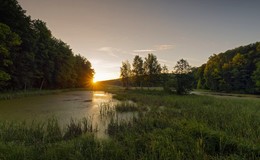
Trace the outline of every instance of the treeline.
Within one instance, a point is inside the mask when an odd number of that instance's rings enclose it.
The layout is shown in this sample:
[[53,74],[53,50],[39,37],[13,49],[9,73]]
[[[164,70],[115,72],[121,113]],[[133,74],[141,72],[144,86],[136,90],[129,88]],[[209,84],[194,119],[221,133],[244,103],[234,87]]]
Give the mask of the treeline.
[[156,56],[152,54],[148,54],[148,55],[143,62],[143,58],[138,55],[137,54],[134,58],[132,65],[130,64],[128,60],[123,62],[122,61],[122,66],[120,69],[120,76],[123,84],[127,89],[129,86],[144,87],[155,87],[160,85],[162,80],[162,77],[160,76],[162,72],[165,72],[165,74],[168,74],[168,70],[166,66],[164,66],[164,71],[163,71],[161,66],[158,61]]
[[250,44],[246,46],[242,46],[216,55],[216,54],[210,57],[206,64],[204,64],[200,67],[196,69],[195,74],[194,72],[197,82],[197,88],[202,89],[209,89],[215,91],[233,92],[244,93],[260,93],[260,42],[255,42],[257,43]]
[[193,69],[186,60],[182,59],[177,62],[176,66],[174,66],[174,71],[170,73],[166,65],[161,65],[158,61],[156,56],[152,54],[148,54],[148,55],[144,60],[139,56],[137,55],[134,57],[132,65],[127,61],[122,62],[122,65],[120,69],[120,76],[123,84],[127,89],[129,86],[140,87],[162,87],[168,92],[180,94],[184,94],[189,93],[194,86],[195,79],[192,71]]
[[0,0],[0,90],[17,90],[33,88],[45,89],[60,88],[83,87],[87,86],[92,81],[94,72],[89,61],[85,58],[79,55],[74,55],[72,51],[68,45],[62,41],[53,37],[50,30],[47,28],[46,23],[40,20],[32,20],[29,16],[25,15],[26,10],[23,10],[16,0]]

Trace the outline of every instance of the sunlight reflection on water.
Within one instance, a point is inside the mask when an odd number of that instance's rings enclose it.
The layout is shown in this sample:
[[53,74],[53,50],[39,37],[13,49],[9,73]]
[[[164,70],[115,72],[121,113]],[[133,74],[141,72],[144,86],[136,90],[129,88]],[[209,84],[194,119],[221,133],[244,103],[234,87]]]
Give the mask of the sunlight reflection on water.
[[[65,92],[57,94],[39,96],[27,97],[16,99],[0,101],[0,121],[24,121],[22,120],[30,121],[34,120],[41,121],[46,121],[47,119],[55,117],[64,128],[72,119],[77,120],[81,120],[84,118],[88,118],[92,120],[93,127],[98,127],[99,131],[97,134],[97,137],[106,138],[107,136],[105,133],[107,126],[110,121],[110,118],[105,119],[101,119],[100,114],[100,105],[103,103],[107,103],[113,105],[119,101],[112,99],[112,94],[101,91],[74,91],[70,92]],[[122,115],[118,117],[128,117]]]

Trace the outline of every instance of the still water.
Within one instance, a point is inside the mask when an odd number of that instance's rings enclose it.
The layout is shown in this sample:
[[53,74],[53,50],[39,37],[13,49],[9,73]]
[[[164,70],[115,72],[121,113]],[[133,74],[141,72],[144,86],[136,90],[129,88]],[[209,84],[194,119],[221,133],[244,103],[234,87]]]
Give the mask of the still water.
[[53,117],[57,118],[60,124],[65,127],[68,122],[70,122],[71,118],[75,120],[80,120],[85,117],[91,118],[94,126],[98,126],[99,130],[98,136],[104,136],[104,133],[107,126],[107,122],[103,122],[100,118],[100,103],[116,103],[116,100],[112,99],[112,94],[106,93],[102,91],[73,91],[71,92],[66,92],[55,94],[39,96],[28,97],[16,99],[0,101],[0,121],[33,121],[31,120],[44,121]]

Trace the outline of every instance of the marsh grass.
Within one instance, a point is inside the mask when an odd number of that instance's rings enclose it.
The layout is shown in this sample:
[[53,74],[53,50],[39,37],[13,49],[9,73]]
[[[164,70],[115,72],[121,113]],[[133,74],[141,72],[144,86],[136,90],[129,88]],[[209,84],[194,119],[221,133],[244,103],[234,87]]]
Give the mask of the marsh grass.
[[[178,151],[183,153],[174,158],[189,159],[255,159],[260,158],[260,99],[219,98],[208,96],[200,96],[194,95],[182,96],[162,94],[158,94],[159,91],[154,91],[154,93],[150,91],[140,91],[132,90],[130,91],[122,91],[114,97],[123,100],[128,99],[136,102],[140,105],[149,105],[151,109],[145,116],[141,117],[133,123],[132,127],[123,133],[125,134],[130,133],[132,135],[136,135],[133,133],[143,133],[152,139],[154,130],[164,132],[163,130],[171,131],[173,136],[175,135],[174,139],[163,140],[163,143],[170,141],[172,146],[176,149],[172,154],[169,154],[170,150],[167,154],[172,155]],[[114,137],[120,137],[123,131],[118,131],[117,133],[113,133]],[[178,135],[181,140],[178,140]],[[183,139],[180,137],[187,137]],[[142,149],[146,150],[147,148]]]
[[124,101],[122,102],[118,102],[115,106],[115,110],[118,112],[132,112],[143,111],[147,111],[148,109],[148,107],[146,106],[141,106],[131,101]]
[[100,111],[99,109],[101,119],[112,117],[116,114],[115,108],[114,105],[113,105],[110,103],[103,103],[99,104]]
[[71,122],[64,132],[55,120],[48,123],[49,128],[40,123],[33,123],[25,128],[24,123],[0,123],[0,159],[97,159],[159,159],[211,159],[215,160],[230,159],[260,159],[260,103],[259,99],[239,99],[217,98],[213,97],[192,95],[184,96],[169,95],[159,91],[145,91],[131,90],[127,91],[121,90],[113,90],[112,93],[116,93],[115,98],[134,101],[137,106],[149,106],[149,111],[137,111],[138,115],[129,121],[122,121],[117,114],[113,105],[102,104],[104,108],[101,112],[104,116],[109,115],[109,123],[107,133],[110,135],[110,139],[104,140],[97,140],[94,135],[94,131],[91,127],[91,122],[87,120],[86,124],[76,121]]

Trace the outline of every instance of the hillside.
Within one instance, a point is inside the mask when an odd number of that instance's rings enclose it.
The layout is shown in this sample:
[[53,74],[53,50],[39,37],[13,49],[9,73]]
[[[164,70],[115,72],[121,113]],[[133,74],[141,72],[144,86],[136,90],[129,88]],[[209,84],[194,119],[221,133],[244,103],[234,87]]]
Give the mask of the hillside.
[[202,89],[208,89],[216,91],[232,92],[245,93],[260,93],[260,42],[256,42],[245,46],[241,46],[237,48],[221,53],[212,55],[207,62],[197,69],[196,74],[197,84],[197,88]]

